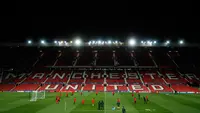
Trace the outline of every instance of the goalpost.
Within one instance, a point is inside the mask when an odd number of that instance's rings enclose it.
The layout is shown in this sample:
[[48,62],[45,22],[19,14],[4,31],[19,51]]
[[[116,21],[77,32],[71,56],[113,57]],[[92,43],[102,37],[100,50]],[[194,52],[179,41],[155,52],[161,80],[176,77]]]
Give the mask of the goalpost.
[[32,101],[37,101],[39,99],[45,99],[45,91],[31,91],[33,92],[29,92],[29,100]]

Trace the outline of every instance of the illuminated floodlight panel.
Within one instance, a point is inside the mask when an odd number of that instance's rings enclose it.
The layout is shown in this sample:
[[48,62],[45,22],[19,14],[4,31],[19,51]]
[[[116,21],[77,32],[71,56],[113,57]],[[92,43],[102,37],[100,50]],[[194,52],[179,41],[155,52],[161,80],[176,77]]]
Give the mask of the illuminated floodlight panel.
[[169,39],[167,42],[166,40],[166,44],[170,44],[170,43]]
[[136,43],[135,39],[130,39],[128,43],[129,43],[130,46],[134,46]]
[[82,43],[80,39],[76,39],[75,41],[75,45],[79,46],[80,44],[81,46],[81,42]]
[[32,44],[32,41],[30,40],[28,40],[28,44]]
[[98,44],[101,44],[101,41],[99,39]]
[[95,44],[95,41],[92,41],[92,44]]
[[180,39],[179,44],[183,44],[184,42],[185,41],[181,40]]
[[108,44],[111,44],[112,43],[110,39],[108,42]]
[[45,44],[45,41],[43,40],[39,41],[42,43],[40,44]]

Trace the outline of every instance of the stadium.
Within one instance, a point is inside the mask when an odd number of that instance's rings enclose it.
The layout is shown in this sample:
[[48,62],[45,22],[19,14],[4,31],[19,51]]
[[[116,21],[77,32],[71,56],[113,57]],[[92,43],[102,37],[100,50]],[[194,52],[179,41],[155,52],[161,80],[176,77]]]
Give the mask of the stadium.
[[[200,80],[200,53],[200,49],[198,44],[191,44],[184,42],[184,40],[176,41],[179,43],[173,43],[168,40],[163,42],[158,42],[154,40],[143,40],[139,41],[131,38],[123,42],[115,40],[93,40],[85,42],[79,38],[75,38],[71,41],[57,40],[50,42],[43,40],[36,42],[28,40],[26,44],[12,45],[1,46],[1,55],[0,98],[0,113],[56,113],[115,113],[122,112],[123,106],[126,110],[126,113],[146,113],[150,112],[157,113],[200,113],[200,92],[199,88]],[[100,100],[104,102],[104,109],[98,109]],[[120,106],[117,107],[117,99],[120,99]],[[147,96],[149,101],[145,104],[144,100]],[[91,99],[95,99],[94,105],[92,105]],[[59,95],[59,102],[56,100]],[[73,102],[76,97],[76,103]],[[116,106],[115,110],[111,109]],[[85,103],[83,105],[83,99]]]

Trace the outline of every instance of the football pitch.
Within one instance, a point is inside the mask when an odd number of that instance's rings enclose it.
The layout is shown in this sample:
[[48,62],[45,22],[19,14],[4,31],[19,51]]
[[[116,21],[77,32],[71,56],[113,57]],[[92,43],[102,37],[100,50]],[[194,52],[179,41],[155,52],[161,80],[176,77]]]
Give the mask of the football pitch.
[[[137,99],[137,103],[135,105],[133,102],[133,98],[131,94],[132,93],[115,93],[114,97],[111,92],[103,93],[105,92],[99,93],[96,97],[96,94],[92,92],[84,92],[82,96],[81,97],[80,93],[76,93],[72,97],[70,92],[69,97],[65,97],[66,93],[62,93],[61,102],[57,105],[55,101],[56,95],[59,95],[59,93],[46,93],[46,98],[41,100],[37,100],[36,102],[30,102],[29,99],[29,93],[16,93],[1,92],[0,95],[0,113],[122,113],[122,109],[118,110],[112,111],[112,107],[117,105],[116,104],[117,98],[120,98],[121,102],[121,107],[124,106],[126,109],[126,113],[200,113],[200,95],[194,94],[141,94],[141,99],[139,101],[137,93],[133,95],[138,98]],[[104,110],[98,110],[98,101],[100,101],[103,100],[105,105]],[[148,104],[144,104],[143,98],[142,97],[148,95],[149,99],[149,100]],[[92,106],[91,102],[92,98],[95,98],[95,102],[96,102],[95,106]],[[76,104],[73,104],[73,100],[76,96],[77,100]],[[85,105],[81,104],[82,99],[85,99]]]

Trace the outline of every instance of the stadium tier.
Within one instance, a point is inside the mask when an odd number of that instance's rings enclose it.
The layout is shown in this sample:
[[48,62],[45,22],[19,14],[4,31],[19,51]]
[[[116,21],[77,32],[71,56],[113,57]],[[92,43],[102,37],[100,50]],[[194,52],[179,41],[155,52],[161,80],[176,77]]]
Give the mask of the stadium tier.
[[[73,48],[69,47],[65,48],[46,48],[22,47],[7,48],[5,47],[0,49],[5,52],[2,54],[1,63],[0,90],[3,91],[42,91],[44,90],[52,92],[83,91],[105,91],[136,92],[200,92],[195,86],[196,83],[197,88],[200,83],[199,65],[200,63],[197,52],[200,52],[200,50],[195,48],[194,47],[195,53],[190,50],[194,48],[129,48],[124,47],[110,48],[93,48],[89,47],[79,48]],[[9,61],[4,61],[5,58],[9,58]]]

